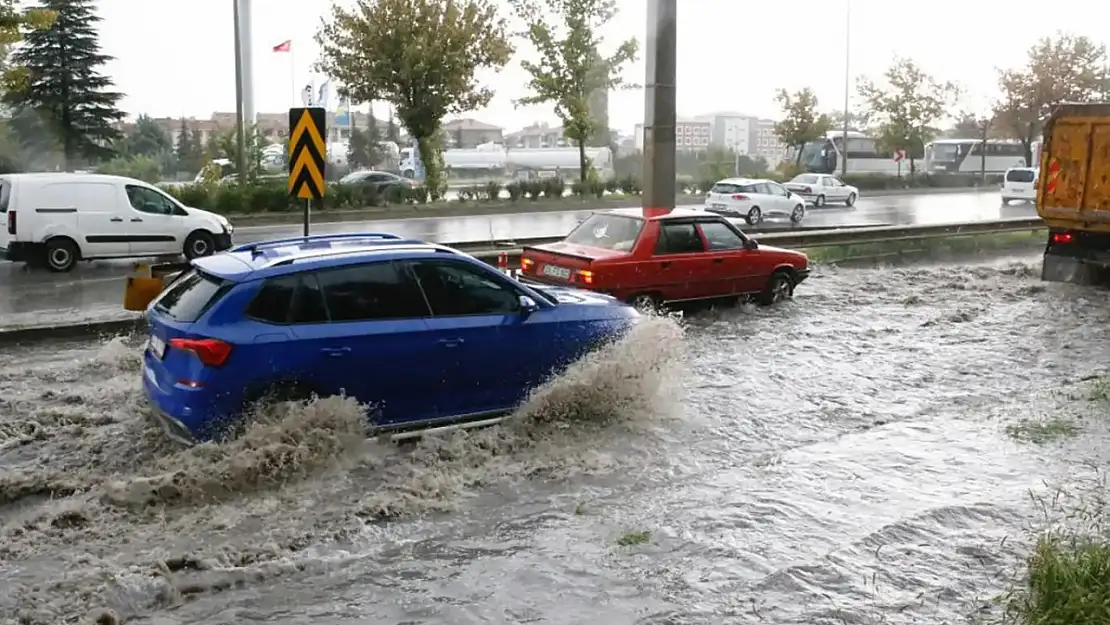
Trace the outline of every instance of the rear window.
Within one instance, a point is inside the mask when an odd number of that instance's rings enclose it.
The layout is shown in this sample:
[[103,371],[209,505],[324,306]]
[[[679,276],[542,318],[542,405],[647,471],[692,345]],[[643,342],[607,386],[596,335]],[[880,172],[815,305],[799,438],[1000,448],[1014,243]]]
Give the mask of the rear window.
[[819,183],[819,178],[815,175],[800,175],[796,177],[790,182],[804,184],[809,184],[813,185]]
[[755,185],[743,185],[727,183],[717,183],[709,190],[714,193],[725,194],[754,193],[755,191]]
[[1006,177],[1006,182],[1027,183],[1032,183],[1035,179],[1035,174],[1033,170],[1025,169],[1015,169],[1007,172]]
[[597,213],[585,220],[566,237],[563,241],[573,244],[626,252],[631,251],[644,225],[644,221],[640,218],[611,214]]
[[154,309],[177,321],[194,322],[230,289],[223,281],[193,269],[189,271],[172,284],[154,305]]

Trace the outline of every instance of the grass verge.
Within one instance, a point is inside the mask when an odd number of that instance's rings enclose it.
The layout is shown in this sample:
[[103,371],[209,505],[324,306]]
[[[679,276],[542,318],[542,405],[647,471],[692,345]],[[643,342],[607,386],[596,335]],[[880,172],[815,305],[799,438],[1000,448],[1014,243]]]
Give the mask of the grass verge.
[[1024,419],[1016,423],[1007,425],[1005,430],[1008,435],[1018,441],[1042,445],[1074,436],[1079,433],[1080,429],[1076,423],[1068,419],[1060,418],[1050,418],[1041,420],[1029,419]]
[[895,241],[853,245],[804,248],[811,261],[826,264],[838,263],[879,262],[885,263],[909,260],[915,261],[944,258],[955,255],[965,255],[988,251],[995,252],[1035,251],[1045,244],[1045,231],[1024,231],[1018,232],[992,233],[905,241]]

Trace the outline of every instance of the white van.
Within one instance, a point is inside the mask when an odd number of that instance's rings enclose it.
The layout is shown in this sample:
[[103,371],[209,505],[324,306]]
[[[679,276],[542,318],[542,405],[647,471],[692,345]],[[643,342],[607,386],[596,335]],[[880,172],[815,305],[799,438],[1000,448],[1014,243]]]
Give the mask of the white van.
[[0,176],[0,259],[43,265],[54,271],[68,271],[80,260],[171,255],[184,254],[189,260],[230,248],[232,227],[225,217],[203,210],[187,207],[157,188],[139,180],[116,176],[79,173],[29,173]]
[[1002,204],[1006,204],[1013,200],[1022,200],[1030,202],[1034,202],[1036,198],[1036,183],[1038,175],[1038,169],[1029,167],[1014,167],[1007,170],[1004,175],[1001,191]]

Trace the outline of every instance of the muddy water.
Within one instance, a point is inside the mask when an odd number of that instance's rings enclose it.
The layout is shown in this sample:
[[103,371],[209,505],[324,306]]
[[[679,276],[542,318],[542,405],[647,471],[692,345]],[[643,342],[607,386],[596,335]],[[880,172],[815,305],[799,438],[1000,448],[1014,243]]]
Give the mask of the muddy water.
[[[796,301],[772,310],[743,308],[646,322],[624,341],[540,390],[509,426],[439,438],[401,449],[365,440],[354,403],[335,398],[257,416],[243,439],[181,451],[148,426],[137,394],[139,352],[125,340],[1,354],[10,364],[0,370],[0,621],[179,623],[712,623],[937,622],[983,612],[1015,563],[1021,529],[1036,517],[1027,495],[1087,477],[1090,465],[1105,462],[1105,404],[1090,399],[1090,379],[1107,363],[1110,294],[1038,282],[1034,262],[1014,261],[979,266],[821,271],[800,289]],[[1082,436],[1037,446],[1014,441],[1005,427],[1024,420],[1064,416],[1081,426]]]

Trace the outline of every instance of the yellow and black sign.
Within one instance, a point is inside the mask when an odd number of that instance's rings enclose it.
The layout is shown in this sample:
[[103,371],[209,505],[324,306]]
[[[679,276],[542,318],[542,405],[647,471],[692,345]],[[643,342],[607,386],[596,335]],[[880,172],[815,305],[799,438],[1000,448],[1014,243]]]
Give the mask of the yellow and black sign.
[[326,113],[324,108],[311,107],[309,108],[291,108],[289,112],[290,135],[289,140],[289,176],[288,183],[290,196],[305,199],[322,199],[326,191],[325,180],[326,154]]

